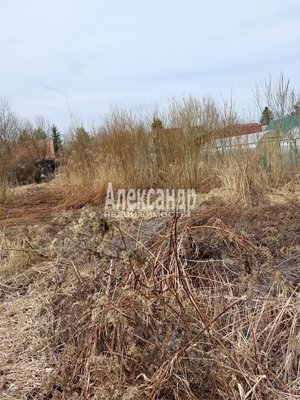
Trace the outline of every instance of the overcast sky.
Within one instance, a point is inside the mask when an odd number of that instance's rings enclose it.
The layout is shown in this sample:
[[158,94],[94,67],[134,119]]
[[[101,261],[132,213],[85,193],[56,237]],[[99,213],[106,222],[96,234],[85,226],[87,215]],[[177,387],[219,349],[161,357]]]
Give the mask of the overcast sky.
[[128,107],[134,110],[152,108],[157,104],[164,104],[173,97],[178,99],[190,95],[201,98],[208,94],[217,100],[228,99],[232,92],[237,110],[247,118],[254,108],[252,90],[256,82],[263,80],[271,74],[276,79],[282,71],[296,89],[300,90],[300,0],[253,0],[249,1],[233,0],[104,0],[0,0],[0,45],[1,51],[0,74],[0,96],[5,96],[19,116],[33,120],[39,114],[63,130],[69,125],[71,112],[85,123],[101,119],[113,106]]

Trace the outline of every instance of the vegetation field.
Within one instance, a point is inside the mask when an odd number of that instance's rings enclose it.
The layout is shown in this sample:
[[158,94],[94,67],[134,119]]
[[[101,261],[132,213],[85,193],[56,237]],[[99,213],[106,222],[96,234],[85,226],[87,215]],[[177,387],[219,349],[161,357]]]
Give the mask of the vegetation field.
[[[47,130],[40,120],[37,127],[19,124],[5,104],[1,109],[0,122],[4,121],[0,144],[0,398],[8,400],[131,400],[300,400],[300,164],[286,165],[278,153],[272,153],[267,165],[258,151],[237,147],[232,151],[220,151],[213,146],[214,139],[228,138],[240,121],[230,102],[221,109],[208,97],[200,101],[189,98],[181,102],[172,102],[166,114],[157,112],[151,120],[115,109],[101,127],[93,127],[89,130],[78,124],[61,140],[57,127],[52,126],[56,171],[55,179],[43,183],[17,186],[14,171],[14,144],[47,139]],[[195,189],[197,205],[190,215],[161,215],[155,218],[107,218],[104,208],[107,188],[110,182],[116,190],[150,190]],[[295,106],[294,97],[287,96],[283,80],[279,80],[274,97],[268,89],[269,101],[262,116],[269,123],[277,105],[282,117],[288,111],[299,115],[299,101]],[[45,178],[40,169],[39,179]]]
[[222,187],[199,197],[197,208],[190,217],[120,220],[104,219],[101,203],[74,200],[67,203],[52,183],[41,186],[32,186],[17,192],[12,200],[1,208],[0,256],[1,260],[0,306],[1,310],[0,339],[0,398],[5,399],[290,399],[299,399],[300,347],[299,325],[300,317],[299,289],[300,285],[299,261],[300,253],[300,188],[299,177],[247,205],[232,202]]

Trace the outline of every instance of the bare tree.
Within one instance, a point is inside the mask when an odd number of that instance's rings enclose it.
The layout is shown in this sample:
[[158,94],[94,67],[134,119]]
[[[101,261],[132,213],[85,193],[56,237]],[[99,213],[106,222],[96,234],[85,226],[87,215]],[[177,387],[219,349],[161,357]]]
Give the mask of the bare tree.
[[6,189],[12,173],[12,148],[14,143],[17,139],[18,135],[18,120],[14,113],[11,111],[11,107],[6,98],[2,97],[0,100],[0,200],[5,197]]
[[35,124],[36,126],[33,133],[34,138],[38,140],[42,140],[46,139],[51,136],[51,130],[49,122],[46,121],[44,117],[39,115],[40,116],[36,116],[35,120]]
[[261,81],[255,84],[253,91],[255,102],[262,114],[264,107],[268,107],[272,112],[274,119],[281,119],[285,116],[291,113],[293,107],[298,96],[295,90],[291,85],[290,80],[284,77],[283,73],[280,74],[277,80],[274,80],[271,75],[265,81]]
[[200,105],[200,122],[201,124],[207,132],[211,132],[215,130],[220,128],[221,120],[221,113],[218,107],[213,99],[209,97],[204,97]]
[[0,141],[1,147],[5,143],[10,143],[16,140],[18,135],[18,120],[11,110],[11,107],[6,98],[2,97],[0,100]]
[[168,110],[168,125],[173,128],[186,128],[196,126],[200,124],[200,117],[201,111],[200,109],[201,105],[200,101],[196,98],[192,96],[188,96],[187,98],[183,98],[180,102],[174,98],[170,100]]

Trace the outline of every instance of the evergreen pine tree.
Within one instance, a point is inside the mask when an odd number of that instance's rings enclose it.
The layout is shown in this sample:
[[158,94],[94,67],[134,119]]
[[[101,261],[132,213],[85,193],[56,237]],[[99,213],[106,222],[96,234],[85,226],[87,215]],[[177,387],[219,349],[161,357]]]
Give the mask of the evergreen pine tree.
[[57,154],[61,148],[62,144],[62,143],[61,139],[60,134],[56,126],[54,124],[51,129],[51,134],[53,141],[55,154],[57,155]]
[[268,125],[273,118],[273,114],[271,110],[266,106],[263,111],[261,117],[260,121],[261,125]]

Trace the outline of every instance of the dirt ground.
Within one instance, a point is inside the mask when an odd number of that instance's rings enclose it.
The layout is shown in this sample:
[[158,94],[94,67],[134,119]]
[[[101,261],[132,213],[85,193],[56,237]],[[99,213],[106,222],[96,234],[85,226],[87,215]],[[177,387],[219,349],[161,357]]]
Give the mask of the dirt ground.
[[77,210],[88,204],[99,206],[103,200],[97,193],[93,192],[88,193],[79,197],[75,194],[65,192],[48,183],[49,184],[33,184],[19,187],[13,190],[6,202],[0,204],[0,228],[27,225],[38,223],[46,222],[50,220],[56,215],[61,212],[68,209]]

